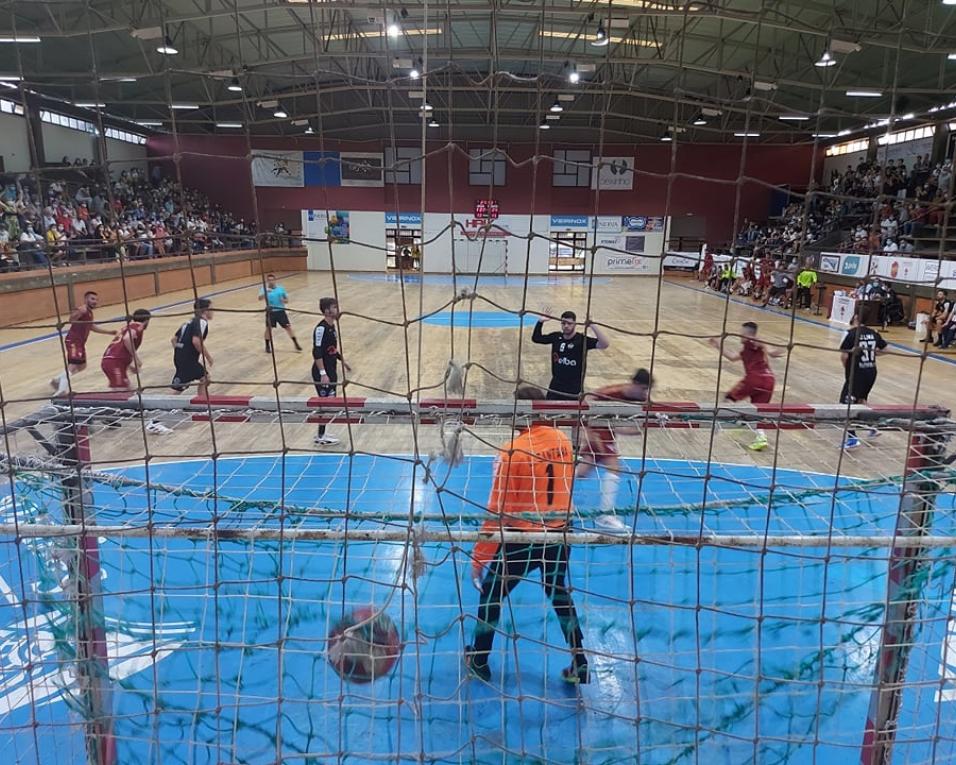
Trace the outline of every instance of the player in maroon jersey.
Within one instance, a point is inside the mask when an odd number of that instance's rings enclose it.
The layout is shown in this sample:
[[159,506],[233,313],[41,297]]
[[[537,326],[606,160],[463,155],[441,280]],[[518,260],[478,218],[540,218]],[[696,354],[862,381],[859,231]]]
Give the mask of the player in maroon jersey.
[[144,333],[152,316],[147,309],[139,309],[134,312],[121,332],[117,334],[104,353],[101,363],[101,368],[108,380],[110,390],[132,390],[127,370],[140,371],[143,365],[137,352],[142,342]]
[[[601,481],[601,514],[597,520],[600,525],[616,529],[624,529],[624,524],[613,514],[617,495],[620,469],[619,454],[615,439],[615,431],[622,434],[640,433],[639,427],[633,426],[617,427],[613,432],[610,427],[590,425],[584,428],[584,440],[580,454],[581,460],[576,469],[576,477],[585,478],[598,466],[602,467]],[[637,370],[630,382],[603,387],[587,394],[586,398],[602,401],[644,402],[648,400],[652,384],[650,372],[643,368]]]
[[98,307],[98,297],[95,291],[86,291],[83,304],[73,310],[69,317],[70,327],[64,341],[67,361],[67,369],[57,377],[50,380],[50,384],[56,391],[54,395],[58,397],[66,395],[69,390],[69,378],[85,369],[87,365],[86,343],[91,331],[112,336],[116,334],[113,330],[103,329],[94,323],[93,309]]
[[[757,339],[758,324],[752,322],[744,322],[741,329],[742,341],[740,351],[735,353],[724,347],[719,338],[710,338],[709,343],[719,350],[724,357],[731,361],[741,361],[745,371],[744,378],[725,394],[725,400],[736,402],[748,398],[755,404],[769,403],[775,386],[775,378],[769,362],[769,357],[778,358],[784,355],[783,349],[768,349],[763,342]],[[759,428],[756,432],[756,439],[748,448],[757,451],[763,450],[767,445],[766,434]]]

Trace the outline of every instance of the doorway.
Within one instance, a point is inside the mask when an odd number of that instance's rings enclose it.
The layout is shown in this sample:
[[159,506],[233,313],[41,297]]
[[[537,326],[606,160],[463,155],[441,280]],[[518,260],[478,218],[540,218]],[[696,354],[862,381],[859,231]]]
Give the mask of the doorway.
[[421,229],[393,228],[386,228],[386,271],[421,271],[421,251],[422,233]]

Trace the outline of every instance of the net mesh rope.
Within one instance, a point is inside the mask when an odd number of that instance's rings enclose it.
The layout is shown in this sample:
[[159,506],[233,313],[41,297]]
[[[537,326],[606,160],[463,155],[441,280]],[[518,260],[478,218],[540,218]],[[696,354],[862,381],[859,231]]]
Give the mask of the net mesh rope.
[[[399,323],[346,305],[345,319],[401,325],[405,385],[400,390],[346,375],[344,391],[385,394],[409,405],[392,426],[408,430],[406,454],[370,449],[346,404],[337,416],[347,427],[344,453],[331,460],[297,452],[286,434],[305,425],[281,411],[284,385],[273,351],[270,386],[279,409],[269,425],[217,423],[212,402],[205,425],[177,411],[110,412],[121,422],[117,434],[94,427],[93,440],[122,435],[136,440],[136,466],[67,465],[40,452],[27,430],[4,433],[8,492],[3,502],[5,609],[17,615],[3,635],[9,663],[0,718],[17,762],[83,761],[91,756],[82,731],[91,711],[75,672],[80,602],[74,568],[77,535],[63,515],[63,476],[76,473],[92,488],[82,525],[102,526],[103,620],[115,693],[110,718],[118,761],[195,762],[696,762],[716,751],[742,762],[831,762],[859,749],[863,727],[837,724],[872,689],[874,659],[888,606],[886,588],[914,423],[882,422],[867,464],[847,463],[839,448],[852,421],[801,430],[840,456],[818,474],[790,466],[787,429],[771,431],[771,463],[754,472],[723,465],[724,449],[742,440],[742,423],[713,421],[696,431],[642,427],[637,436],[621,436],[627,501],[617,509],[635,534],[611,539],[594,532],[596,487],[583,480],[575,530],[574,590],[590,636],[602,636],[593,659],[597,688],[570,693],[549,680],[566,661],[563,643],[538,584],[525,583],[504,607],[493,694],[465,681],[459,655],[474,626],[475,594],[468,587],[470,536],[482,519],[492,456],[522,419],[497,416],[463,429],[464,464],[454,469],[427,457],[445,445],[438,427],[422,423],[413,405],[424,396],[447,392],[445,370],[424,369],[424,318],[449,310],[448,359],[461,362],[465,385],[476,372],[495,379],[502,398],[527,377],[524,342],[518,343],[513,376],[473,360],[475,306],[524,317],[534,312],[530,253],[539,231],[507,232],[520,255],[521,304],[512,307],[483,293],[482,279],[452,269],[450,293],[438,307],[425,308],[425,281],[398,280],[402,314]],[[324,638],[340,613],[373,602],[397,622],[407,647],[393,678],[357,690],[328,670]],[[951,471],[936,464],[923,475],[939,494],[932,531],[910,557],[919,564],[917,624],[925,633],[945,630],[954,586]],[[955,752],[941,703],[935,717],[920,708],[954,689],[932,671],[938,641],[914,645],[909,663],[930,668],[911,683],[914,695],[897,731],[897,762],[929,762]],[[540,165],[555,162],[534,131],[534,158],[515,160],[498,141],[502,81],[532,83],[539,97],[534,123],[542,123],[555,82],[538,36],[538,76],[506,73],[493,51],[484,80],[491,109],[486,151],[514,168],[532,164],[530,216],[536,215]],[[468,151],[457,141],[435,149],[422,120],[418,159],[422,164],[419,207],[424,221],[432,192],[455,202],[452,161]],[[734,180],[688,174],[678,166],[680,135],[674,132],[667,174],[634,169],[636,181],[664,181],[664,218],[669,220],[677,181],[692,177],[734,190],[734,231],[740,230],[743,186],[764,183],[746,174],[748,138]],[[610,45],[588,88],[603,98],[594,155],[602,158],[616,89]],[[202,436],[177,448],[194,463],[168,464],[145,428],[154,417]],[[332,73],[320,34],[313,34],[312,72],[295,79],[314,85],[316,141],[326,151],[321,77]],[[430,71],[428,33],[402,42],[422,59],[425,102],[441,74],[467,75],[455,62]],[[216,435],[237,427],[270,429],[246,455],[224,454]],[[655,309],[651,333],[609,324],[621,337],[649,339],[652,374],[662,352],[659,340],[682,334],[663,327]],[[428,271],[428,250],[447,234],[453,264],[459,263],[462,222],[450,213],[447,226],[422,241],[422,273]],[[398,161],[394,102],[401,78],[386,80],[385,144]],[[97,103],[101,101],[93,4],[86,0],[90,80]],[[449,3],[424,3],[422,27],[435,23],[451,38],[455,8]],[[595,245],[586,252],[585,321],[593,321],[596,255],[610,248]],[[170,109],[175,179],[196,153],[182,149],[176,111]],[[96,108],[100,169],[110,172],[126,164],[109,156],[102,113]],[[342,264],[330,235],[320,242],[329,257],[332,294],[339,298]],[[310,29],[331,33],[336,24],[328,7],[306,5]],[[163,100],[171,106],[177,74],[170,60],[163,59]],[[786,404],[797,312],[793,309],[781,393]],[[728,295],[716,336],[734,336]],[[68,535],[19,533],[19,526],[65,527]],[[444,96],[452,131],[456,91],[450,75]],[[447,188],[429,181],[432,163],[446,164]],[[327,223],[336,203],[324,185],[318,189]],[[64,426],[62,418],[37,421],[43,436]],[[402,208],[397,181],[388,191],[397,220]],[[261,153],[246,129],[246,163]],[[251,121],[257,105],[247,88],[241,96]],[[477,272],[481,272],[489,239],[480,234]],[[499,8],[490,9],[491,38],[497,42]],[[714,402],[731,373],[720,364]],[[376,82],[352,76],[348,84],[373,91]],[[744,103],[746,133],[759,100]],[[244,32],[239,4],[233,15],[237,42]],[[191,269],[193,298],[204,295],[196,270]],[[249,196],[257,225],[262,221],[254,186]],[[459,312],[466,313],[464,342],[454,327]],[[677,75],[686,86],[682,34]],[[387,539],[361,539],[365,530],[385,531]],[[590,215],[602,214],[598,183]],[[124,282],[124,312],[136,309]],[[247,380],[217,380],[216,384],[254,386]],[[377,248],[353,232],[352,245]],[[262,273],[268,270],[265,249],[257,249]],[[673,125],[680,125],[681,103],[675,98]],[[686,5],[678,29],[693,23]],[[228,530],[250,532],[246,538],[227,539]],[[804,196],[806,212],[822,191]],[[356,341],[344,331],[343,354]],[[543,3],[538,24],[550,24]],[[764,13],[754,24],[759,43]],[[296,309],[303,321],[319,314]]]

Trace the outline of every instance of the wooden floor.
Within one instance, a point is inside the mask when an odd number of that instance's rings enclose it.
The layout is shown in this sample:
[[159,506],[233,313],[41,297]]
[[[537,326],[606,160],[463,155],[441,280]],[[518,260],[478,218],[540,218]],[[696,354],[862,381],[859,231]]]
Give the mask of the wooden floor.
[[[448,278],[408,284],[343,274],[309,272],[280,279],[290,294],[290,315],[305,352],[297,353],[284,333],[277,334],[275,357],[264,352],[262,305],[256,298],[259,282],[252,279],[217,286],[208,344],[215,357],[212,393],[268,394],[277,382],[282,396],[312,396],[310,340],[321,296],[337,294],[344,314],[341,320],[341,349],[353,367],[350,395],[379,396],[384,392],[401,396],[420,386],[438,393],[448,359],[471,362],[466,393],[481,400],[506,398],[516,377],[547,384],[549,367],[547,348],[530,343],[531,319],[526,330],[435,326],[413,322],[418,315],[447,310],[456,293]],[[552,284],[528,287],[526,295],[520,282],[479,286],[474,311],[536,311],[548,304],[557,313],[570,308],[608,327],[612,347],[589,356],[588,388],[624,381],[638,366],[653,366],[657,400],[713,402],[741,376],[739,364],[719,362],[717,352],[706,343],[707,337],[737,332],[742,321],[756,321],[765,340],[792,348],[787,357],[773,361],[778,383],[774,401],[836,403],[843,380],[838,348],[843,332],[808,312],[800,312],[795,322],[789,315],[731,302],[701,289],[697,281],[677,277],[662,282],[648,278],[597,278],[589,288],[585,280],[557,278]],[[50,394],[48,380],[63,369],[63,353],[52,322],[0,330],[0,374],[5,418],[10,419],[37,409]],[[879,377],[870,403],[956,405],[956,355],[939,359],[920,356],[912,330],[898,328],[885,334],[897,346],[879,360]],[[141,353],[144,360],[143,384],[166,396],[172,372],[170,337],[190,313],[190,293],[165,295],[149,327]],[[286,429],[285,435],[250,433],[248,426],[217,426],[216,450],[225,451],[278,448],[311,449],[312,428],[304,425]],[[173,436],[148,441],[150,452],[167,457],[208,454],[213,448],[209,435],[189,427]],[[356,448],[410,452],[411,434],[402,427],[354,427]],[[122,428],[97,449],[102,460],[139,459],[146,447],[141,433]],[[93,334],[88,345],[90,367],[72,381],[77,391],[105,390],[99,361],[109,337]],[[686,455],[687,446],[670,434],[655,434],[650,438],[663,452]],[[799,461],[809,469],[826,468],[840,453],[835,440],[832,451]],[[123,313],[119,306],[102,306],[96,314],[100,321]],[[715,447],[706,437],[693,451],[711,452]],[[752,457],[734,444],[735,460]],[[796,439],[797,451],[817,451]],[[467,310],[473,303],[464,299],[455,310]],[[767,461],[767,452],[752,458]],[[467,278],[458,287],[474,285]]]

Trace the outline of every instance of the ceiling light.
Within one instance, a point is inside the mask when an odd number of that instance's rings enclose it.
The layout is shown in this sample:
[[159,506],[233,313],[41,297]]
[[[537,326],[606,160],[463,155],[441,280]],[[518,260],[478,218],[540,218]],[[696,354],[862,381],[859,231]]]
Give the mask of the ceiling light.
[[433,110],[433,106],[429,104],[426,102],[420,107],[420,111],[426,112],[431,111]]
[[564,108],[558,99],[555,99],[549,110],[553,113],[558,113],[562,112]]
[[98,102],[75,102],[74,105],[79,108],[92,109],[101,108],[105,108],[107,104]]
[[707,107],[701,107],[701,113],[703,116],[716,117],[722,115],[722,111],[718,109]]
[[673,137],[670,133],[665,131],[660,137],[659,140],[662,142],[673,142]]
[[297,120],[292,120],[291,124],[298,127],[305,126],[309,124],[309,119],[295,119]]
[[7,36],[0,36],[0,43],[41,43],[41,38],[37,36],[9,35]]
[[735,132],[734,135],[735,137],[748,138],[753,138],[760,137],[760,133],[750,132]]
[[820,59],[816,63],[815,61],[815,66],[820,67],[829,67],[835,65],[837,62],[832,56],[829,51],[824,51]]
[[538,126],[540,130],[549,130],[551,126],[545,121],[546,122],[543,122]]
[[846,96],[851,97],[877,98],[883,96],[881,91],[861,89],[852,89],[846,91]]
[[433,117],[428,123],[428,127],[431,128],[436,128],[440,127],[440,125]]
[[416,68],[412,68],[409,73],[410,78],[414,80],[416,80],[420,78],[420,71]]
[[169,107],[173,110],[196,110],[200,108],[197,104],[183,103],[172,103]]
[[[601,46],[611,43],[619,44],[624,42],[641,47],[654,48],[659,47],[658,41],[641,38],[606,35],[606,42],[600,43],[592,40],[592,45]],[[539,34],[543,37],[550,38],[572,40],[576,42],[583,42],[587,36],[582,36],[580,32],[572,31],[548,30],[541,30]]]
[[273,114],[274,118],[284,119],[288,117],[288,114],[285,109],[280,106],[277,106]]
[[778,119],[784,121],[807,121],[811,118],[807,115],[795,114],[785,114],[779,116]]
[[571,84],[575,84],[579,83],[580,79],[580,75],[576,69],[571,69],[568,75],[568,79]]
[[242,123],[236,122],[217,122],[215,124],[217,128],[230,129],[240,129],[243,127]]
[[237,77],[233,77],[230,82],[227,86],[227,90],[231,92],[242,92],[243,89]]
[[143,120],[145,121],[136,121],[135,124],[146,127],[159,127],[163,125],[163,122],[157,121]]
[[401,28],[397,23],[393,22],[394,23],[389,24],[387,29],[387,33],[389,37],[396,38],[401,34]]
[[814,133],[810,136],[817,139],[828,139],[835,138],[837,134],[831,133]]
[[942,0],[942,4],[944,5],[953,6],[951,5],[956,5],[956,0]]
[[608,45],[610,41],[609,37],[603,25],[603,21],[599,21],[594,37],[591,41],[591,45],[595,47],[603,47]]
[[179,51],[175,48],[171,39],[167,34],[160,45],[156,49],[157,52],[164,55],[177,55]]
[[21,82],[23,78],[18,75],[0,75],[0,82]]
[[314,134],[314,130],[310,125],[304,132],[305,135],[312,135]]
[[697,116],[692,122],[693,125],[698,126],[706,125],[708,121],[701,116]]
[[547,121],[556,121],[560,120],[560,115],[558,114],[548,114],[544,116]]
[[762,81],[755,80],[753,83],[754,90],[768,92],[777,90],[777,85],[774,83]]

